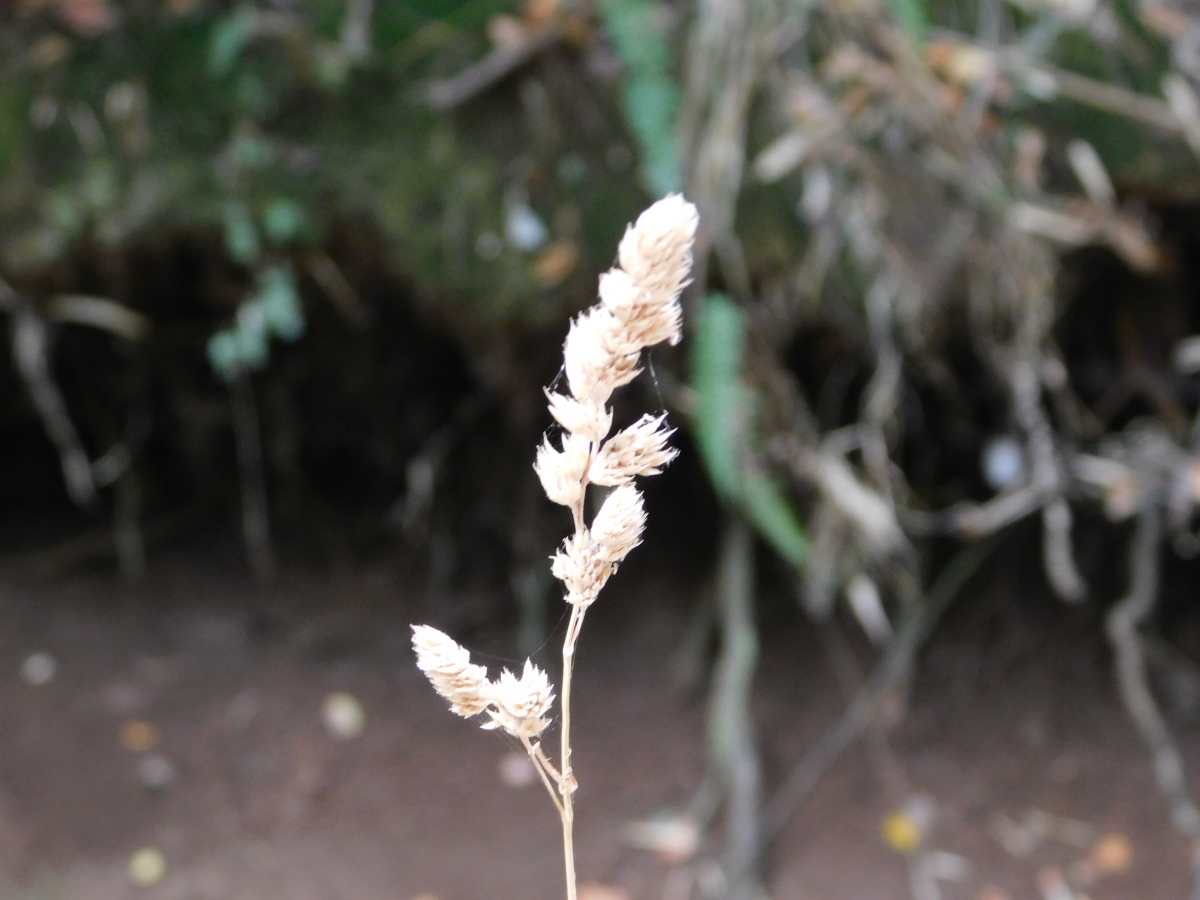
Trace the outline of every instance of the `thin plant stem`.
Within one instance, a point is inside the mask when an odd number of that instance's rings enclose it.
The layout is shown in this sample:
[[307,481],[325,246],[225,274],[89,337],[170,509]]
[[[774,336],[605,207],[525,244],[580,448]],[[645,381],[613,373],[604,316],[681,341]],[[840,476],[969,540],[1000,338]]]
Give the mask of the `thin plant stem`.
[[[575,649],[584,615],[584,607],[573,603],[563,647],[563,678],[561,694],[562,717],[560,762],[562,779],[559,786],[562,800],[561,809],[565,873],[567,890],[567,900],[576,900],[576,881],[573,845],[573,793],[576,786],[571,763],[570,732],[570,705]],[[577,522],[582,520],[582,502],[579,507]]]
[[[696,207],[674,194],[651,207],[625,235],[618,250],[622,265],[601,278],[601,303],[574,321],[563,348],[569,394],[547,392],[552,414],[568,432],[559,451],[548,438],[538,450],[534,468],[549,499],[571,510],[575,530],[554,558],[551,573],[564,583],[571,611],[562,647],[560,758],[557,770],[534,739],[548,727],[554,692],[545,673],[528,659],[520,678],[507,671],[497,680],[488,679],[485,667],[470,663],[470,654],[448,636],[428,626],[412,626],[418,665],[456,713],[467,718],[488,712],[485,729],[501,728],[520,739],[561,816],[567,900],[577,900],[573,834],[575,781],[571,758],[571,698],[576,647],[587,608],[624,558],[640,541],[646,523],[642,494],[632,483],[636,476],[656,474],[677,455],[666,443],[672,431],[662,428],[663,417],[646,416],[609,440],[613,411],[606,406],[613,390],[635,377],[641,349],[669,339],[674,344],[681,338],[679,294],[687,282],[697,223]],[[600,460],[597,483],[613,487],[589,530],[585,506],[590,470]]]
[[[533,764],[561,817],[564,812],[562,805],[558,797],[558,793],[551,781],[550,773],[546,768],[554,769],[541,751],[539,746],[530,742],[528,738],[522,737],[522,741]],[[556,777],[557,772],[553,772]]]
[[536,754],[537,758],[555,784],[560,786],[564,783],[562,776],[557,769],[545,754],[540,744],[532,743],[532,750]]
[[754,578],[753,537],[749,524],[734,513],[725,522],[719,565],[717,595],[721,648],[714,674],[708,720],[710,764],[714,769],[714,780],[724,793],[727,837],[724,867],[729,897],[739,900],[751,900],[763,894],[757,870],[760,859],[761,829],[760,822],[761,774],[751,712],[754,673],[758,657],[758,640],[754,619]]

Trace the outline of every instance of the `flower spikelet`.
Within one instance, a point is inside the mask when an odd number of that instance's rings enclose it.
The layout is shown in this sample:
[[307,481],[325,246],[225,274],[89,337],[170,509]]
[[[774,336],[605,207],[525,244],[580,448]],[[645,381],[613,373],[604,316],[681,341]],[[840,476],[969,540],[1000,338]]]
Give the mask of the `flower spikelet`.
[[469,717],[482,713],[491,701],[491,686],[484,667],[470,663],[470,653],[443,632],[429,626],[413,626],[413,647],[417,655],[417,664],[439,694],[450,702],[451,710],[462,717]]
[[553,559],[551,570],[554,577],[562,581],[567,590],[566,601],[571,604],[587,606],[593,603],[614,569],[612,563],[604,559],[600,547],[593,542],[588,532],[584,531],[568,538]]
[[601,304],[582,312],[572,323],[564,345],[564,366],[571,392],[577,400],[603,404],[607,401],[613,390],[633,380],[641,371],[638,367],[641,346],[628,341],[626,331],[619,320]]
[[609,494],[592,524],[591,537],[598,548],[598,556],[608,562],[617,563],[623,560],[633,548],[640,543],[646,520],[642,495],[633,485],[627,484],[616,488]]
[[595,443],[602,441],[610,431],[612,423],[612,411],[603,404],[590,401],[582,402],[563,394],[546,391],[550,412],[563,428],[572,433],[580,435]]
[[637,304],[645,307],[642,312],[665,316],[663,322],[674,321],[674,330],[666,337],[673,344],[678,343],[680,336],[677,306],[678,295],[687,282],[691,266],[691,253],[698,222],[696,207],[678,195],[671,195],[657,202],[640,215],[635,225],[628,229],[619,246],[618,255],[620,265],[641,292]]
[[492,685],[492,704],[488,711],[492,720],[481,727],[489,730],[499,728],[518,738],[533,738],[546,729],[550,722],[546,717],[553,704],[554,692],[545,672],[527,660],[520,678],[506,669]]
[[556,450],[547,438],[539,448],[534,468],[549,499],[555,503],[570,507],[575,506],[582,498],[585,487],[583,479],[590,460],[591,443],[584,435],[566,434],[563,440],[563,450]]
[[647,414],[633,425],[617,434],[604,444],[589,472],[589,479],[592,483],[609,486],[618,486],[630,483],[635,476],[656,475],[677,456],[677,451],[667,446],[666,442],[674,430],[663,427],[665,415],[654,416]]
[[621,324],[627,339],[640,347],[649,346],[665,341],[676,344],[681,336],[682,311],[678,299],[678,291],[667,293],[657,290],[647,290],[638,285],[628,273],[620,269],[614,269],[600,276],[599,291],[601,303]]

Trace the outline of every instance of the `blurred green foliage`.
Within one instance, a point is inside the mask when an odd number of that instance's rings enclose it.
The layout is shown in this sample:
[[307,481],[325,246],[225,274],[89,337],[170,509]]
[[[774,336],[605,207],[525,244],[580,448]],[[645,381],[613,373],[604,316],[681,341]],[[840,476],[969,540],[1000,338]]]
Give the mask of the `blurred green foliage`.
[[[374,3],[316,0],[295,4],[179,2],[93,0],[112,15],[103,28],[70,19],[67,6],[15,4],[0,12],[0,31],[13,52],[0,63],[0,265],[11,278],[41,271],[61,261],[85,238],[112,250],[164,229],[183,228],[220,232],[229,257],[247,270],[247,289],[252,296],[282,257],[301,255],[322,244],[337,220],[362,221],[382,232],[398,269],[415,278],[422,296],[436,296],[446,315],[465,314],[469,321],[559,321],[608,257],[623,227],[645,200],[625,171],[637,161],[625,142],[616,96],[586,96],[586,110],[572,101],[579,88],[563,57],[590,53],[604,37],[589,26],[578,28],[556,49],[454,109],[436,110],[424,101],[428,84],[461,73],[493,50],[488,26],[520,12],[510,0],[402,0]],[[352,19],[358,6],[369,12],[366,48],[354,45]],[[514,216],[541,226],[542,238],[526,243],[512,230]],[[672,146],[648,167],[663,171]],[[664,55],[646,64],[661,74]],[[539,258],[560,243],[554,260]],[[646,80],[640,68],[629,84]]]
[[745,332],[744,312],[724,294],[710,294],[704,300],[699,325],[692,344],[692,385],[697,399],[693,431],[710,480],[721,499],[742,511],[762,536],[782,557],[797,566],[804,566],[808,553],[808,542],[794,507],[779,481],[750,463],[750,445],[753,441],[755,398],[742,379]]
[[671,74],[671,50],[663,20],[665,7],[651,0],[604,0],[598,5],[605,27],[626,70],[626,77],[623,89],[623,110],[630,128],[638,140],[643,156],[643,180],[657,197],[682,190],[682,176],[676,137],[676,120],[679,104],[679,89]]

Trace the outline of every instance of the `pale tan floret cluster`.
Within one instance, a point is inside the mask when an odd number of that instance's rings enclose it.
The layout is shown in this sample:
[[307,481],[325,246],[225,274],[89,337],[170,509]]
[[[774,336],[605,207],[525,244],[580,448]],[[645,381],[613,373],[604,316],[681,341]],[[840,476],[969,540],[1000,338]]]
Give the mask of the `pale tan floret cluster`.
[[486,730],[501,729],[519,738],[530,739],[540,734],[548,725],[547,715],[553,705],[554,691],[545,672],[527,660],[521,678],[506,669],[496,681],[492,682],[492,704],[488,711],[492,720],[482,726]]
[[451,710],[460,716],[470,717],[486,712],[491,718],[481,726],[489,730],[500,728],[518,738],[532,738],[541,733],[549,724],[548,715],[553,704],[554,692],[545,673],[528,660],[520,678],[505,669],[496,681],[488,680],[486,668],[471,663],[469,652],[445,634],[429,626],[413,626],[413,647],[416,652],[418,666],[426,675],[437,692],[450,702]]
[[[636,476],[658,474],[677,454],[666,442],[672,432],[664,426],[665,416],[647,416],[605,441],[612,426],[611,393],[638,375],[641,349],[661,342],[678,343],[681,336],[680,293],[688,281],[697,219],[695,207],[680,196],[670,196],[651,206],[627,231],[618,249],[619,266],[600,277],[600,302],[580,315],[572,324],[564,346],[564,368],[570,394],[548,393],[550,412],[566,432],[558,448],[548,438],[539,449],[535,468],[549,499],[573,510],[577,528],[553,559],[552,573],[566,585],[568,603],[585,607],[591,604],[616,567],[640,541],[645,522],[641,493],[631,484]],[[614,487],[589,529],[583,521],[583,504],[588,483]]]

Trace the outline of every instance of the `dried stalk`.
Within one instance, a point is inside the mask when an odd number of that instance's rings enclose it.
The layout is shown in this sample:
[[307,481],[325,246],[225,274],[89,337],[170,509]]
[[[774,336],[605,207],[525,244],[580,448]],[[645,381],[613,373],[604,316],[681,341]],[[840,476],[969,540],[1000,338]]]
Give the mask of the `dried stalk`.
[[89,507],[95,502],[96,490],[87,453],[67,410],[65,401],[51,374],[49,358],[49,338],[47,326],[29,302],[0,279],[0,307],[9,312],[12,320],[12,351],[15,364],[30,399],[59,455],[67,491],[74,503],[81,507]]
[[761,794],[761,770],[751,714],[753,680],[758,658],[758,640],[754,618],[754,583],[753,536],[751,528],[740,516],[728,513],[718,567],[717,597],[721,646],[714,673],[707,720],[710,778],[725,796],[727,830],[723,866],[728,896],[737,900],[757,900],[765,894],[757,871],[761,855],[760,812]]
[[142,507],[141,485],[134,470],[128,467],[116,482],[116,501],[113,516],[113,543],[116,550],[120,573],[127,581],[137,581],[144,575],[146,567],[145,544],[139,521]]
[[[557,768],[534,740],[548,727],[554,692],[545,674],[528,660],[520,678],[506,671],[493,682],[482,667],[470,663],[469,653],[447,636],[427,626],[413,626],[419,666],[456,713],[465,717],[488,714],[484,729],[500,728],[520,739],[561,817],[567,900],[576,900],[573,824],[576,782],[571,761],[571,698],[577,646],[586,612],[617,567],[640,541],[646,520],[642,496],[633,483],[636,477],[658,474],[677,454],[666,443],[672,431],[664,427],[665,416],[647,416],[609,438],[613,413],[608,404],[614,390],[636,378],[642,349],[664,341],[677,343],[681,336],[679,296],[687,282],[697,221],[695,208],[680,197],[670,196],[650,207],[626,233],[619,247],[619,266],[600,278],[600,302],[574,320],[564,346],[564,364],[568,393],[547,392],[550,411],[565,431],[558,448],[547,438],[539,450],[534,468],[549,499],[570,509],[575,530],[554,557],[551,573],[563,583],[571,610],[562,649],[560,750]],[[591,522],[586,521],[586,495],[590,484],[613,488]]]
[[[1106,618],[1106,631],[1114,652],[1114,667],[1119,693],[1129,715],[1151,753],[1157,780],[1169,804],[1173,823],[1180,832],[1192,839],[1196,849],[1200,851],[1200,813],[1188,794],[1182,759],[1147,682],[1145,648],[1139,627],[1152,611],[1158,596],[1162,531],[1162,513],[1156,498],[1152,497],[1138,513],[1135,534],[1130,544],[1130,584],[1126,596],[1111,609]],[[1200,888],[1200,868],[1196,876]]]
[[423,100],[434,110],[449,110],[467,102],[526,64],[540,53],[558,42],[562,38],[563,26],[562,21],[555,21],[531,32],[517,45],[496,48],[482,59],[450,78],[434,81],[426,86]]
[[970,577],[1000,544],[1001,535],[994,535],[963,549],[947,564],[926,595],[908,606],[893,641],[866,684],[857,694],[844,713],[791,772],[765,808],[763,815],[763,836],[772,838],[787,824],[797,805],[809,795],[826,772],[849,745],[872,725],[886,699],[898,692],[906,694],[917,654],[941,617]]

